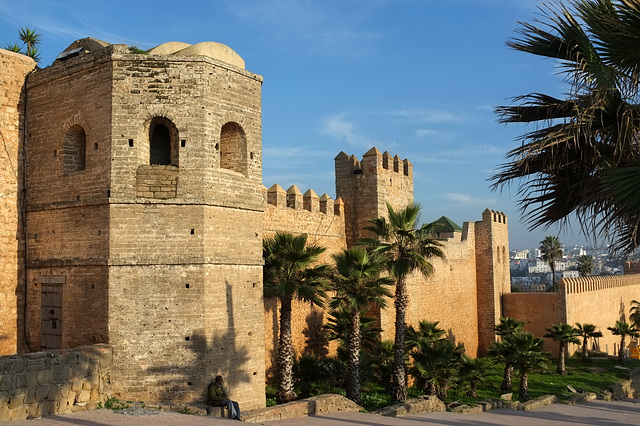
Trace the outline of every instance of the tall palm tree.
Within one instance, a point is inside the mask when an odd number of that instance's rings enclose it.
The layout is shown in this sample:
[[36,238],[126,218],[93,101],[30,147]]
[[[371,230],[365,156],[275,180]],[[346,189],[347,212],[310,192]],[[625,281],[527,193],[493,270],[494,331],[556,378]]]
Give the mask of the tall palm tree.
[[263,238],[263,255],[265,263],[263,270],[264,278],[264,296],[268,298],[276,298],[280,303],[280,323],[278,341],[277,363],[278,399],[282,402],[288,402],[296,397],[293,388],[292,370],[294,361],[294,356],[292,339],[291,316],[292,302],[294,298],[309,302],[315,305],[322,306],[325,295],[327,265],[314,265],[326,248],[316,245],[308,244],[306,235],[295,235],[284,233],[278,233],[274,236]]
[[593,257],[589,255],[580,255],[577,260],[577,267],[579,272],[581,276],[585,277],[591,275],[594,270]]
[[613,333],[611,334],[621,336],[620,346],[618,352],[619,363],[624,363],[625,359],[624,355],[626,348],[626,337],[640,337],[640,330],[634,326],[627,323],[623,321],[616,321],[615,326],[607,328]]
[[502,123],[534,123],[536,127],[521,137],[522,144],[507,154],[508,160],[492,178],[494,189],[503,188],[511,183],[517,183],[520,205],[531,228],[542,227],[555,223],[566,225],[574,214],[586,235],[611,237],[615,249],[623,253],[631,251],[640,244],[640,195],[636,190],[640,181],[640,151],[637,143],[640,132],[640,55],[637,50],[640,43],[640,3],[636,0],[568,0],[564,2],[553,2],[541,9],[541,17],[532,23],[521,23],[516,37],[506,44],[511,48],[557,61],[559,70],[568,86],[567,94],[561,99],[539,93],[533,93],[515,98],[515,105],[498,107],[496,111]]
[[580,332],[568,324],[560,323],[562,324],[554,324],[549,328],[546,329],[547,333],[543,336],[559,342],[559,351],[557,367],[557,374],[566,375],[565,360],[565,351],[569,343],[580,344],[580,340],[578,338]]
[[443,245],[431,237],[432,224],[426,224],[417,229],[417,221],[420,209],[419,205],[410,205],[403,209],[396,212],[387,202],[388,220],[383,217],[371,220],[371,226],[364,228],[374,234],[376,238],[362,239],[362,244],[375,247],[374,251],[384,256],[387,262],[387,268],[396,281],[394,304],[396,314],[395,323],[393,383],[392,396],[398,401],[405,401],[407,397],[405,374],[405,345],[406,311],[409,299],[407,291],[406,277],[417,270],[426,277],[434,271],[429,259],[433,257],[445,257],[439,246]]
[[519,398],[522,400],[529,400],[528,379],[528,375],[531,371],[543,365],[548,361],[544,352],[544,339],[535,337],[529,333],[516,333],[509,337],[508,342],[514,349],[514,364],[520,375]]
[[[512,353],[512,348],[508,344],[500,345],[499,344],[493,346],[491,350],[493,355],[499,358],[505,365],[501,387],[502,391],[511,391],[512,385],[512,380],[514,367]],[[514,334],[523,331],[524,322],[516,320],[510,317],[501,317],[498,324],[495,327],[496,335],[501,336],[503,340],[507,339]]]
[[547,236],[539,243],[541,244],[539,248],[541,252],[541,256],[544,261],[548,263],[551,269],[552,273],[552,283],[553,291],[556,291],[555,266],[555,261],[558,259],[562,259],[563,254],[562,245],[559,240],[558,236]]
[[586,362],[589,361],[588,354],[588,339],[593,338],[602,337],[602,332],[596,330],[596,326],[592,324],[584,323],[586,324],[576,323],[576,328],[583,339],[582,350],[582,362]]
[[503,376],[503,380],[501,384],[501,390],[509,393],[512,389],[512,381],[517,353],[517,348],[515,348],[511,341],[512,334],[498,342],[494,342],[489,350],[489,355],[495,357],[497,360],[505,365]]
[[[328,340],[339,340],[339,352],[342,347],[348,353],[349,332],[351,325],[351,310],[344,306],[341,306],[336,309],[332,309],[328,312],[327,319],[327,323],[323,325],[323,329]],[[378,321],[375,317],[366,315],[367,309],[360,312],[360,325],[362,340],[362,349],[369,353],[379,340],[380,334],[383,330],[376,325]],[[346,362],[347,358],[342,359]]]
[[349,355],[347,363],[346,391],[347,397],[360,405],[360,358],[362,335],[360,318],[363,309],[373,306],[385,307],[386,303],[385,297],[392,297],[386,286],[392,285],[394,281],[392,277],[381,277],[380,273],[387,268],[385,259],[377,255],[370,256],[364,248],[355,247],[333,256],[336,271],[332,278],[336,294],[330,302],[330,306],[334,309],[342,307],[348,309],[350,316],[350,326],[348,334],[348,347]]

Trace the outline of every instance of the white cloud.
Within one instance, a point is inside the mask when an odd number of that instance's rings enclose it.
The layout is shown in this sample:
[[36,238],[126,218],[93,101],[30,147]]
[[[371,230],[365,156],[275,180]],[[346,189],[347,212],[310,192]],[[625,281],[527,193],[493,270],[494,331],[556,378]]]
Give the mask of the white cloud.
[[447,199],[461,204],[472,205],[480,205],[493,204],[497,202],[497,198],[490,198],[486,199],[475,197],[468,195],[460,193],[447,193],[443,195]]
[[347,120],[345,113],[331,116],[325,118],[322,123],[322,132],[340,141],[346,142],[353,146],[357,146],[367,148],[377,145],[376,141],[361,134],[357,130],[356,126],[351,122]]

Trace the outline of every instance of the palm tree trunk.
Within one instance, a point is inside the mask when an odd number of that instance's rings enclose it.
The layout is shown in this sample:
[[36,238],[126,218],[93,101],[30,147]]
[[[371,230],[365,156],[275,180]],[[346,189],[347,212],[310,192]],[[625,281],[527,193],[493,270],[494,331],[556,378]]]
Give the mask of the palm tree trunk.
[[349,357],[347,365],[346,390],[346,396],[357,404],[361,404],[360,387],[360,370],[359,372],[360,362],[361,340],[362,339],[360,327],[360,313],[358,309],[351,309],[351,326],[348,345],[349,353]]
[[564,375],[566,374],[565,363],[565,342],[560,342],[558,362],[557,369],[557,374]]
[[404,277],[399,277],[396,283],[396,288],[394,305],[396,310],[395,329],[394,354],[393,374],[392,379],[393,386],[392,391],[392,397],[400,402],[404,402],[407,397],[407,393],[405,377],[405,362],[404,358],[405,346],[405,333],[406,323],[405,318],[408,301],[408,296],[406,290],[406,283]]
[[587,362],[588,360],[588,338],[586,337],[585,336],[583,340],[582,353],[582,357],[581,361],[583,362]]
[[467,394],[471,397],[477,398],[478,397],[477,386],[477,382],[473,380],[470,383],[470,390]]
[[622,334],[621,341],[619,351],[619,363],[622,364],[624,363],[625,359],[624,360],[625,344],[625,337],[627,336],[623,335]]
[[512,389],[512,379],[514,371],[514,369],[513,365],[506,363],[505,366],[502,385],[501,386],[501,390],[506,391],[511,391]]
[[278,389],[278,400],[283,403],[293,400],[296,396],[293,390],[293,366],[294,358],[292,340],[291,317],[291,298],[286,298],[281,300],[280,317],[280,329],[278,343],[277,365]]
[[556,292],[557,290],[556,286],[555,273],[555,266],[552,262],[550,265],[552,272],[552,288],[553,292]]
[[526,371],[521,374],[521,377],[519,389],[519,399],[523,400],[525,401],[529,399],[528,382],[528,374]]
[[428,381],[426,393],[428,394],[426,395],[431,395],[436,396],[437,392],[437,388],[435,383],[433,380],[433,379]]

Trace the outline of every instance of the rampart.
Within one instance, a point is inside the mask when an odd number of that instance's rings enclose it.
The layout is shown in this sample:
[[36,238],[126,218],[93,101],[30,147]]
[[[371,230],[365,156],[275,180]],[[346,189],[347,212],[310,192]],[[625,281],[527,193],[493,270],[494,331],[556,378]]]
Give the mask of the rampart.
[[17,329],[24,330],[23,311],[17,307],[22,306],[24,297],[24,239],[22,226],[24,210],[20,207],[24,201],[22,180],[21,179],[24,172],[23,161],[24,111],[25,101],[24,88],[26,76],[36,65],[32,59],[20,54],[0,49],[0,113],[0,308],[0,354],[15,353],[17,349]]
[[[601,276],[577,278],[563,278],[558,285],[559,293],[519,293],[506,295],[504,299],[504,308],[505,314],[525,322],[525,330],[541,338],[552,324],[565,323],[573,325],[578,322],[594,324],[604,335],[595,341],[596,349],[612,354],[618,354],[620,338],[612,334],[606,327],[613,327],[618,320],[629,321],[629,312],[632,300],[640,300],[640,274],[618,276]],[[557,355],[557,343],[547,340],[546,349]],[[570,354],[579,349],[579,345],[571,345]]]
[[58,350],[0,357],[0,422],[78,411],[96,408],[99,402],[104,402],[111,394],[110,378],[113,365],[113,356],[111,347],[104,345],[95,345],[66,350]]
[[[322,245],[326,250],[320,259],[320,263],[332,263],[331,255],[346,249],[344,204],[340,198],[334,201],[326,193],[319,197],[311,188],[303,194],[294,184],[286,191],[276,183],[269,188],[263,188],[265,207],[263,218],[263,231],[265,235],[272,235],[278,232],[286,232],[296,234],[307,234],[309,243]],[[322,326],[326,321],[326,313],[324,309],[312,307],[307,303],[294,300],[292,308],[292,330],[295,355],[298,356],[305,352],[313,353],[319,356],[326,356],[330,351],[335,350],[335,343],[330,345],[323,336]],[[272,374],[271,367],[275,364],[278,333],[279,304],[272,300],[265,300],[265,350],[267,376]]]

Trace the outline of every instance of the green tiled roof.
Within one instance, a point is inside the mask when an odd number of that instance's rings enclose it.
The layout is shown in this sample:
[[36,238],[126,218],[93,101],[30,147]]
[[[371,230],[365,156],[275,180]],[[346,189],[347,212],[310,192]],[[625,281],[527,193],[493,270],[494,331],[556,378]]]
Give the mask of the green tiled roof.
[[455,231],[461,232],[462,228],[445,216],[443,216],[435,221],[434,222],[434,226],[433,231],[436,232],[457,232]]

